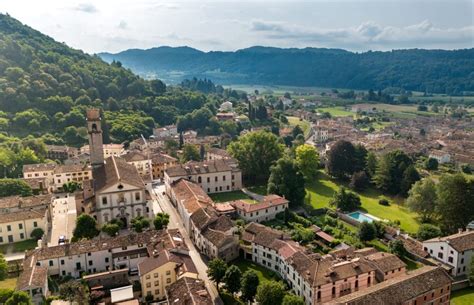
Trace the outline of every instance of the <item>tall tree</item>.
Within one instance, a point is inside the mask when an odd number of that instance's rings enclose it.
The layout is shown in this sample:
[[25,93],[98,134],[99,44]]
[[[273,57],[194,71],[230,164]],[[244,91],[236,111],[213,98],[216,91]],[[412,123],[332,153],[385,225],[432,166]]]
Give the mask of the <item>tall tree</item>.
[[240,269],[235,265],[231,265],[226,271],[223,280],[224,283],[227,291],[233,294],[239,291],[241,287],[241,281],[242,275]]
[[281,282],[272,281],[268,281],[260,284],[257,289],[256,300],[260,305],[281,305],[285,294],[284,287]]
[[303,176],[295,162],[287,157],[285,157],[278,160],[275,165],[271,167],[271,173],[268,181],[268,185],[267,189],[269,194],[274,193],[284,197],[289,200],[291,205],[297,206],[302,204],[306,194],[304,177]]
[[219,285],[222,281],[223,280],[226,273],[227,268],[227,264],[221,259],[217,258],[215,258],[208,263],[208,267],[207,274],[210,279],[216,283],[216,286],[219,291]]
[[443,231],[447,233],[454,233],[460,228],[464,228],[474,217],[474,180],[467,180],[464,175],[460,174],[451,175],[446,174],[441,177],[437,186],[437,193],[438,197],[437,212],[440,217],[440,224]]
[[8,275],[8,264],[5,259],[3,254],[0,253],[0,281],[3,281]]
[[355,152],[355,148],[352,143],[344,140],[339,140],[334,144],[328,152],[327,155],[326,169],[329,175],[337,178],[344,179],[351,175],[354,171]]
[[409,195],[406,201],[407,206],[413,211],[417,213],[421,216],[424,221],[431,220],[435,216],[436,208],[436,204],[438,200],[435,183],[429,178],[425,178],[415,183],[409,192]]
[[407,196],[409,191],[414,183],[420,180],[420,176],[418,172],[414,166],[413,165],[409,165],[405,170],[403,173],[403,176],[400,187],[400,194],[403,196]]
[[417,232],[417,238],[422,241],[430,239],[441,236],[441,232],[440,228],[434,225],[427,223],[423,224],[421,224]]
[[334,206],[343,211],[351,211],[356,209],[360,207],[361,206],[361,202],[360,197],[356,194],[352,192],[348,191],[343,187],[341,187],[338,191],[334,193],[333,197],[330,202],[330,205]]
[[183,147],[183,149],[181,161],[184,163],[190,161],[200,161],[200,154],[198,150],[195,145],[191,144],[185,144]]
[[239,166],[247,180],[254,182],[266,182],[270,174],[270,166],[274,164],[283,154],[284,146],[280,143],[278,138],[273,133],[262,131],[248,133],[241,137],[236,141],[232,142],[228,147],[229,153],[239,162]]
[[376,153],[370,152],[367,155],[366,161],[366,165],[365,170],[368,175],[372,178],[375,174],[376,169],[377,165],[377,158],[375,154]]
[[242,300],[246,301],[247,302],[251,302],[254,300],[257,290],[258,285],[259,287],[259,280],[258,276],[255,271],[254,271],[250,269],[245,272],[242,277],[241,284],[241,291],[242,295],[241,296]]
[[169,222],[169,214],[165,213],[157,213],[157,214],[153,222],[154,226],[156,230],[160,230],[167,226]]
[[359,229],[358,234],[361,241],[369,241],[375,238],[377,233],[375,226],[373,224],[366,221],[363,221],[359,227]]
[[29,305],[33,304],[31,298],[29,294],[24,291],[16,291],[6,300],[5,305]]
[[[378,161],[376,170],[375,175],[373,179],[376,186],[383,191],[392,194],[397,194],[401,193],[402,187],[402,183],[404,176],[405,171],[412,163],[411,159],[404,152],[400,150],[394,150],[382,156]],[[406,175],[410,177],[413,172],[411,169]],[[406,184],[410,183],[407,176]]]
[[98,235],[99,233],[96,220],[87,214],[81,214],[76,220],[76,226],[73,232],[73,238],[77,240],[85,238],[86,239],[90,239]]
[[307,183],[315,179],[318,171],[319,161],[319,156],[317,150],[312,145],[304,144],[296,147],[296,163],[304,176]]

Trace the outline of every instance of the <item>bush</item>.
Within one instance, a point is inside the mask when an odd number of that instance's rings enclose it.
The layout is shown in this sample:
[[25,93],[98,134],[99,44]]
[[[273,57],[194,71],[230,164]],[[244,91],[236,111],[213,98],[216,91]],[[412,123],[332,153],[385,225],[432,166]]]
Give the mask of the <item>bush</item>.
[[338,191],[336,192],[330,202],[330,205],[334,206],[343,211],[351,211],[356,209],[361,206],[361,202],[360,197],[356,194],[352,192],[348,191],[343,187]]
[[436,159],[432,158],[428,158],[425,163],[425,169],[430,170],[437,170],[438,168],[438,161]]
[[381,205],[385,206],[389,206],[390,204],[388,200],[384,198],[383,198],[381,199],[380,199],[378,203]]
[[422,241],[441,236],[441,232],[440,228],[434,225],[430,224],[421,224],[419,228],[417,234],[417,238]]
[[44,233],[43,229],[39,228],[35,228],[31,233],[30,235],[33,239],[37,240],[41,239],[44,234]]
[[469,164],[464,164],[462,165],[461,166],[461,171],[466,174],[472,174],[472,170]]
[[350,188],[359,191],[361,191],[367,188],[369,184],[369,180],[366,173],[363,171],[358,171],[360,172],[356,172],[352,175],[350,184],[349,185]]
[[400,240],[394,240],[390,242],[389,245],[390,252],[400,257],[402,257],[406,254],[406,250],[402,241]]

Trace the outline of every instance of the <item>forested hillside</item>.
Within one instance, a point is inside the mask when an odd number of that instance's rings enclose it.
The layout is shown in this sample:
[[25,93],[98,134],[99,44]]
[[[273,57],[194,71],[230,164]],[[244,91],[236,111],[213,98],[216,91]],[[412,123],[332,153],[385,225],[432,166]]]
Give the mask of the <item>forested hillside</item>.
[[254,47],[233,52],[205,52],[185,47],[176,48],[160,47],[146,50],[131,49],[117,54],[101,53],[100,56],[107,61],[118,60],[135,72],[147,76],[156,76],[171,82],[177,82],[194,77],[211,79],[215,82],[223,84],[249,84],[272,85],[334,87],[341,88],[382,90],[388,87],[399,87],[408,90],[435,93],[461,94],[466,91],[474,92],[474,49],[458,50],[453,51],[412,49],[387,52],[376,52],[354,53],[343,50],[307,48],[303,49],[285,49],[261,47]]
[[64,144],[80,146],[87,142],[87,133],[85,127],[85,109],[96,106],[103,110],[105,141],[122,142],[134,139],[141,135],[150,136],[153,127],[175,123],[179,117],[205,107],[212,113],[217,102],[217,97],[177,87],[166,88],[165,84],[158,80],[147,81],[137,76],[117,63],[108,64],[99,58],[68,47],[6,15],[0,14],[0,176],[16,177],[21,171],[22,165],[44,161],[45,155],[45,144]]

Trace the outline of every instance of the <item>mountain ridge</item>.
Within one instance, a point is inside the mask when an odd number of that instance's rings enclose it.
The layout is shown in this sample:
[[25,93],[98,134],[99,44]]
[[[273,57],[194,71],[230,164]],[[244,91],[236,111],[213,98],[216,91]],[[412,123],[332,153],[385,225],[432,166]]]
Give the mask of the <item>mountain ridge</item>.
[[116,53],[98,53],[100,57],[108,62],[116,60],[140,75],[150,78],[157,77],[171,83],[177,83],[188,77],[209,78],[218,83],[230,84],[280,85],[334,87],[357,89],[383,89],[387,87],[399,87],[404,89],[437,93],[460,94],[465,91],[474,92],[474,72],[474,48],[454,50],[426,49],[403,49],[387,51],[370,51],[358,53],[336,48],[284,48],[261,46],[255,46],[234,51],[210,51],[206,52],[186,46],[177,48],[166,46],[137,51],[139,49],[127,50]]

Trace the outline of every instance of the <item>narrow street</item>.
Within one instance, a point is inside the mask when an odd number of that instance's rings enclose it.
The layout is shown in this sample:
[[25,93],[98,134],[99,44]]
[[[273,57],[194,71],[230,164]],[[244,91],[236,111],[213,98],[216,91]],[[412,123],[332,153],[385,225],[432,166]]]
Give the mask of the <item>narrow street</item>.
[[53,202],[52,215],[52,223],[50,235],[50,238],[48,242],[48,246],[54,246],[58,245],[58,241],[60,236],[65,236],[66,239],[71,239],[75,228],[75,223],[77,216],[76,208],[76,204],[74,195],[70,196],[66,195],[56,199]]
[[198,270],[199,278],[204,281],[214,301],[218,298],[218,293],[216,288],[209,279],[207,275],[207,265],[204,258],[200,254],[190,239],[188,234],[184,227],[184,226],[178,213],[171,203],[167,196],[163,194],[165,187],[164,185],[159,185],[154,187],[152,196],[154,200],[153,207],[154,213],[163,212],[170,215],[170,221],[168,227],[172,229],[177,228],[183,237],[189,249],[189,254]]

